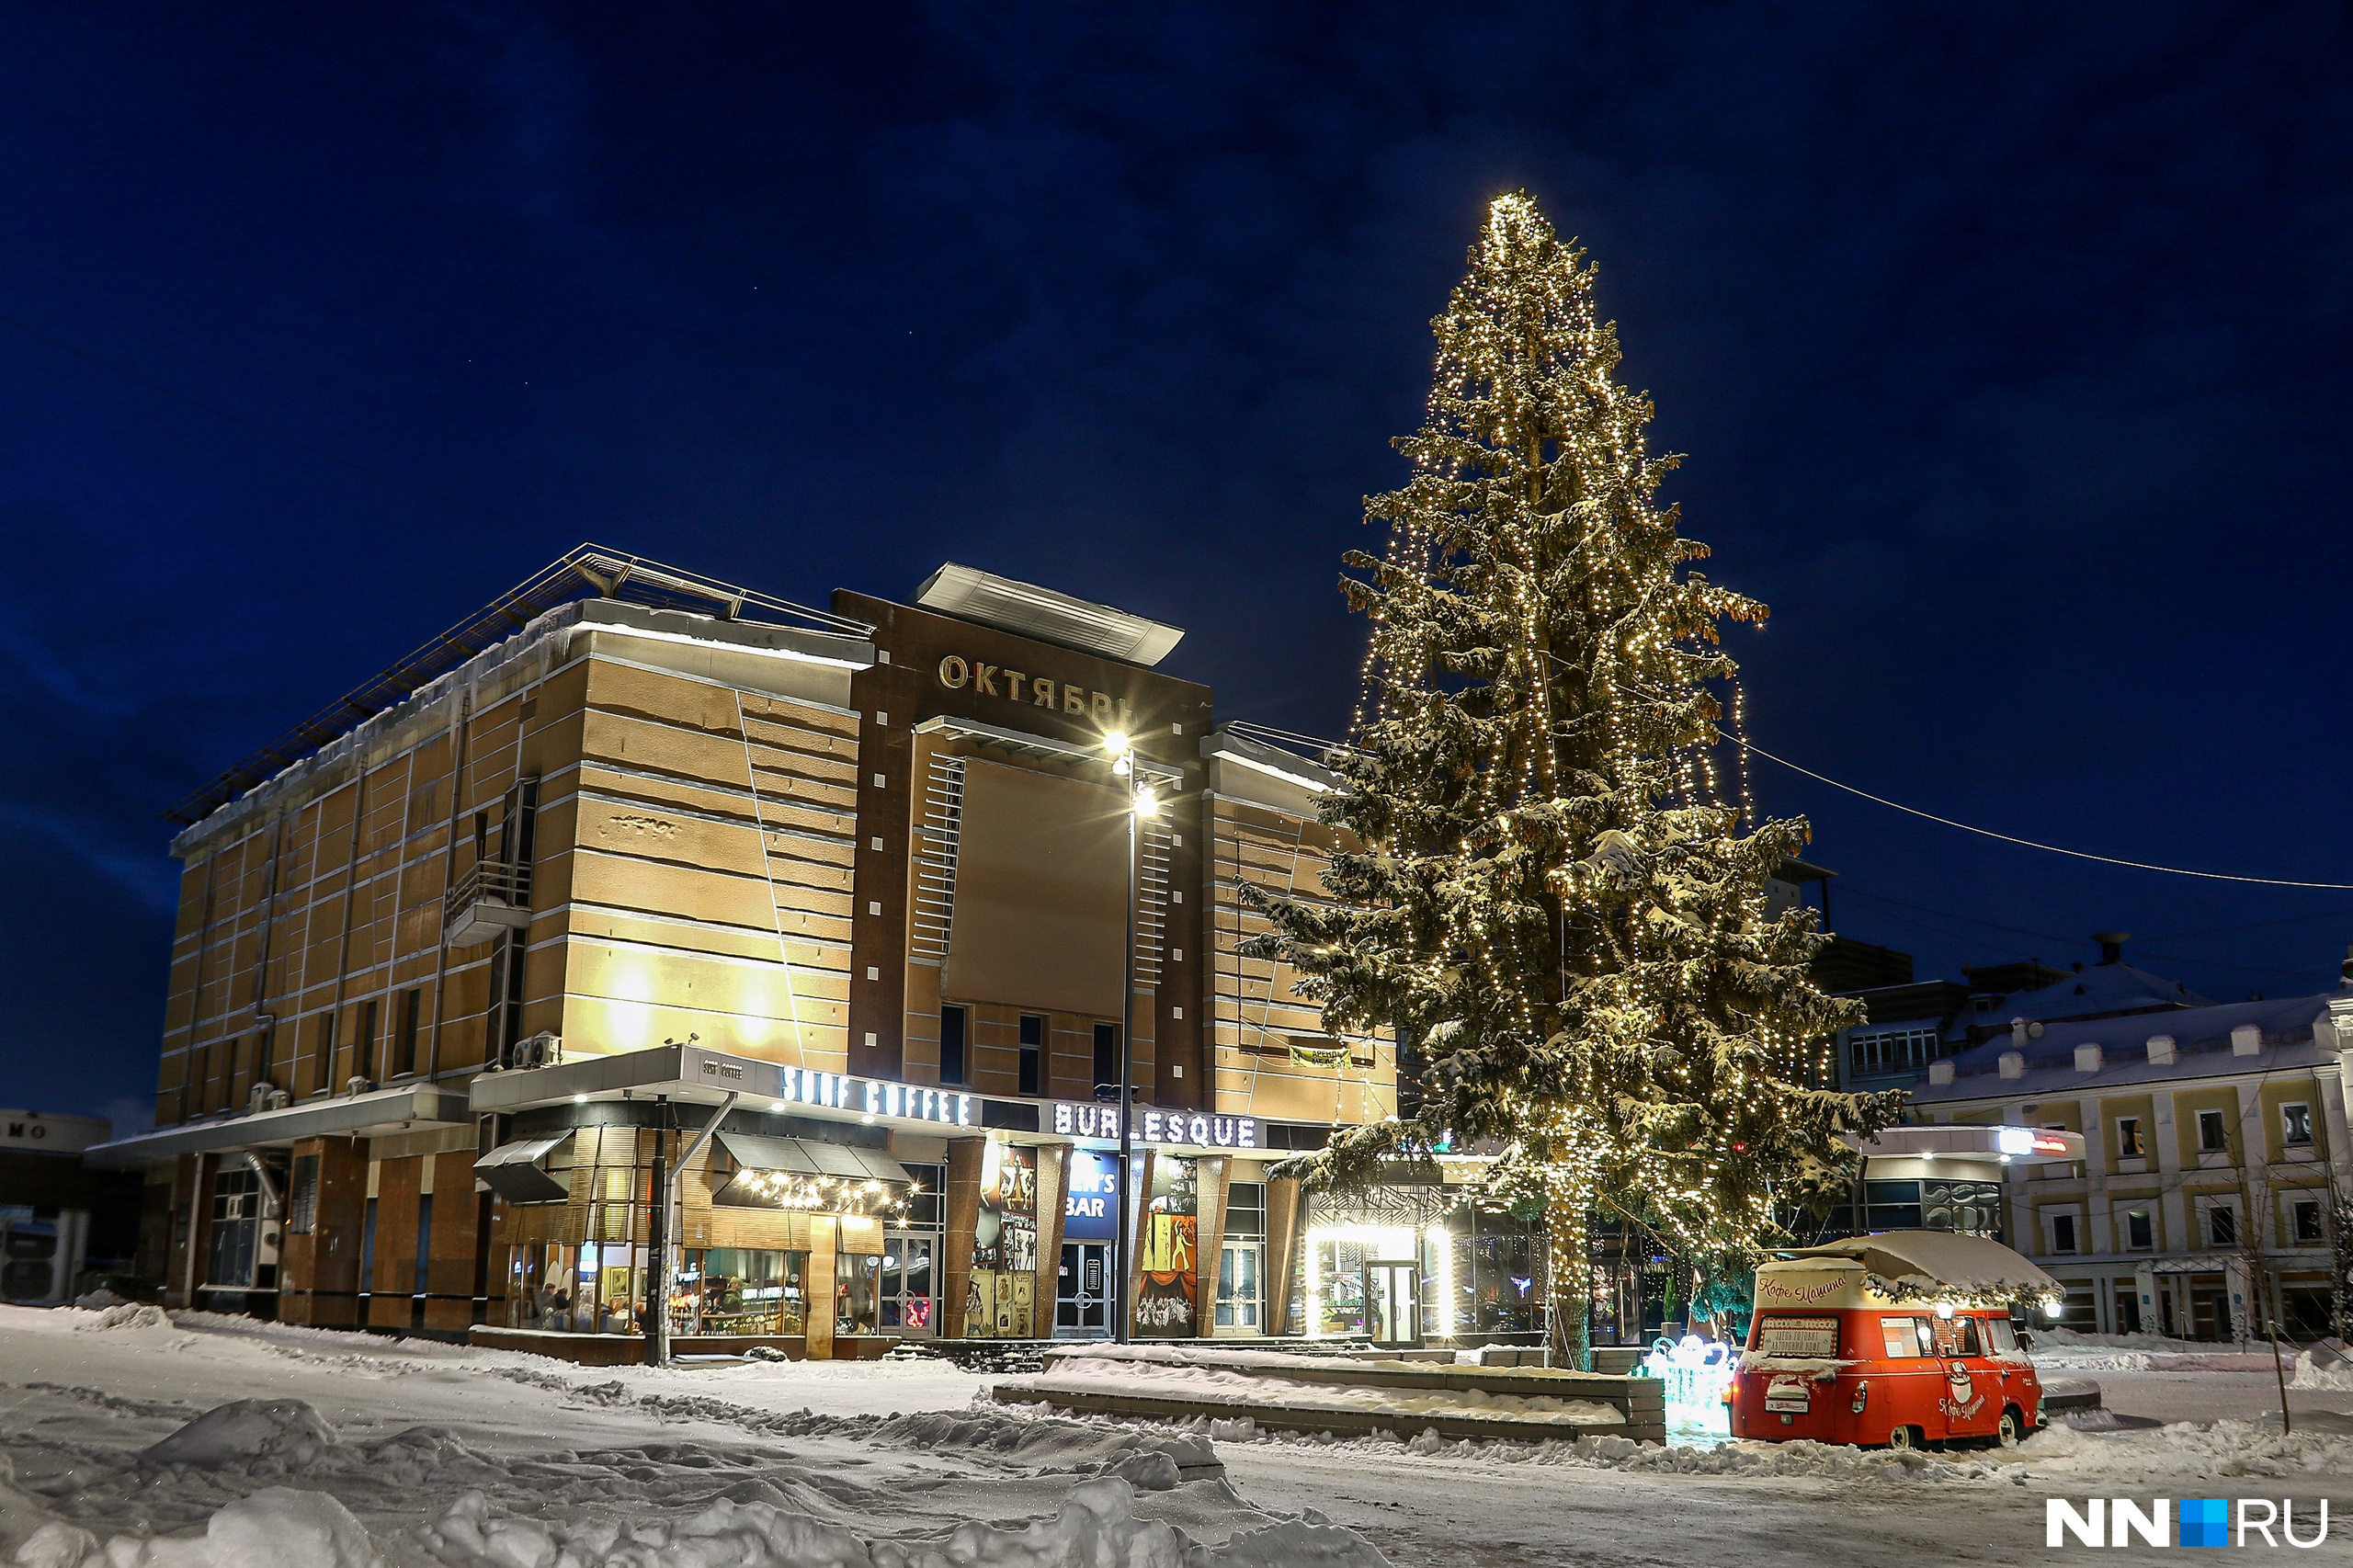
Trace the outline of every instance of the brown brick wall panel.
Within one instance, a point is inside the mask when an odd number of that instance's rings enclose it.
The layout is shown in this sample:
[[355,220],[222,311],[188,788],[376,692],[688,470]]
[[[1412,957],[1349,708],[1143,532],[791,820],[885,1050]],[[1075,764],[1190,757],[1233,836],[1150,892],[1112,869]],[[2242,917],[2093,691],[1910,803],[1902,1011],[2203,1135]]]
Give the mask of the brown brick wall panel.
[[689,779],[708,779],[748,789],[745,752],[740,740],[686,730],[656,722],[591,710],[585,717],[582,738],[583,755],[632,768],[668,774]]

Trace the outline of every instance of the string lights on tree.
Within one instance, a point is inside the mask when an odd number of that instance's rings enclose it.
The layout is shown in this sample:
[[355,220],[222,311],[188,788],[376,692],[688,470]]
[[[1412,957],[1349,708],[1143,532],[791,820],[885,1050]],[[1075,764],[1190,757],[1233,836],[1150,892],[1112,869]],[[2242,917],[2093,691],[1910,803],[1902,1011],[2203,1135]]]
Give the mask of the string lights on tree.
[[1617,381],[1618,336],[1595,309],[1594,270],[1519,192],[1497,199],[1436,333],[1439,349],[1423,427],[1393,443],[1413,463],[1405,486],[1367,501],[1368,519],[1389,527],[1384,554],[1349,553],[1343,590],[1372,624],[1349,749],[1324,758],[1348,783],[1324,809],[1366,847],[1339,855],[1326,881],[1337,905],[1245,890],[1274,922],[1256,951],[1294,964],[1334,1035],[1395,1028],[1404,1061],[1418,1059],[1421,1102],[1410,1119],[1355,1131],[1302,1165],[1320,1186],[1365,1184],[1400,1151],[1500,1145],[1488,1199],[1541,1209],[1551,1237],[1550,1318],[1558,1358],[1589,1365],[1589,1218],[1600,1211],[1631,1220],[1695,1261],[1748,1256],[1774,1234],[1773,1202],[1826,1189],[1852,1167],[1841,1131],[1873,1131],[1896,1119],[1901,1098],[1824,1089],[1820,1040],[1861,1018],[1859,1005],[1827,997],[1806,976],[1822,937],[1803,907],[1768,914],[1765,883],[1811,836],[1802,819],[1758,820],[1742,754],[1728,789],[1712,747],[1737,671],[1719,644],[1723,621],[1761,622],[1767,608],[1691,570],[1707,553],[1655,494],[1677,459],[1644,450],[1651,402]]

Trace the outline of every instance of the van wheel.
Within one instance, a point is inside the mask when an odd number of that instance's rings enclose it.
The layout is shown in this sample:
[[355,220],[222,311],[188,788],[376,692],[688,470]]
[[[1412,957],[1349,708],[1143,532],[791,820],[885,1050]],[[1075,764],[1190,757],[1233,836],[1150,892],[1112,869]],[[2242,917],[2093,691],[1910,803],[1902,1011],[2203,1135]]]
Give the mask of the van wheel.
[[1908,1450],[1924,1449],[1926,1445],[1924,1430],[1918,1426],[1897,1426],[1892,1428],[1887,1447],[1894,1450]]
[[2005,1448],[2015,1447],[2026,1436],[2026,1427],[2022,1412],[2014,1405],[2005,1407],[1997,1427],[1997,1436],[2000,1445]]

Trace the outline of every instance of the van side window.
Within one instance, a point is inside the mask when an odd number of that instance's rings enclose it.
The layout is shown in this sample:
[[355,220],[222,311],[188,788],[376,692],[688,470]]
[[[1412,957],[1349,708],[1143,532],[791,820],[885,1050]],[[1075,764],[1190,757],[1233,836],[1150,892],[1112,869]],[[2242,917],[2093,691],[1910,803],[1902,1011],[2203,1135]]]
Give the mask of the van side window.
[[1920,1358],[1927,1355],[1927,1320],[1889,1316],[1881,1320],[1885,1356],[1890,1359]]
[[1947,1354],[1966,1358],[1975,1358],[1983,1355],[1978,1329],[1978,1320],[1972,1317],[1961,1316],[1951,1321],[1953,1348]]
[[1986,1319],[1985,1325],[1991,1344],[1992,1353],[1999,1355],[2015,1352],[2018,1348],[2014,1325],[2007,1317]]

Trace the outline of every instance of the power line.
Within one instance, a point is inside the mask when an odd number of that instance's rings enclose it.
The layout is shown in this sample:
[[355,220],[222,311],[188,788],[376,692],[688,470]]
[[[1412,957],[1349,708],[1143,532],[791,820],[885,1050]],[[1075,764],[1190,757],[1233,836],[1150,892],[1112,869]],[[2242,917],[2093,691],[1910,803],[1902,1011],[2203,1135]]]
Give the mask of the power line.
[[108,359],[12,316],[0,315],[0,323],[59,351],[125,379],[153,392],[359,475],[422,495],[460,511],[524,528],[534,527],[519,518],[472,503],[409,479],[371,467],[314,445],[284,431],[187,394],[131,368]]
[[1711,728],[1721,736],[1785,767],[1833,788],[1913,816],[1993,839],[2084,860],[2211,881],[2259,885],[2353,892],[2353,883],[2268,878],[2207,871],[2140,861],[2073,849],[1984,828],[1905,805],[1830,778],[1782,757],[1711,724]]

